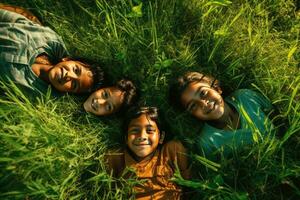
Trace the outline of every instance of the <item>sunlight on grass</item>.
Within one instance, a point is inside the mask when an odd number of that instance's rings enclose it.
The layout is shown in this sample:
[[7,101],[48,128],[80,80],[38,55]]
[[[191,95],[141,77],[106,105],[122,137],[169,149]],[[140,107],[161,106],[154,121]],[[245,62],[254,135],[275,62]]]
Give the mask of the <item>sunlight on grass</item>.
[[[197,155],[191,156],[195,175],[192,180],[184,180],[177,171],[172,180],[192,191],[191,199],[300,199],[300,165],[299,161],[300,139],[300,83],[299,62],[300,58],[299,37],[300,23],[299,6],[293,0],[255,1],[201,0],[172,0],[166,1],[152,0],[148,1],[134,0],[97,0],[93,1],[79,0],[55,1],[32,0],[28,1],[4,0],[4,2],[28,8],[41,19],[43,23],[56,31],[63,39],[71,54],[88,57],[102,63],[105,71],[112,82],[123,77],[128,77],[136,83],[141,92],[141,100],[143,104],[158,106],[164,113],[171,127],[171,133],[191,146],[194,136],[200,133],[201,123],[182,113],[175,110],[169,105],[167,95],[168,85],[174,78],[187,71],[200,70],[213,74],[219,79],[227,94],[238,88],[247,88],[258,90],[271,100],[278,112],[274,118],[283,128],[278,131],[276,138],[270,136],[263,139],[258,131],[255,135],[255,145],[234,153],[233,158],[223,158],[216,163]],[[59,98],[51,97],[50,91],[44,96],[34,97],[24,93],[14,85],[1,83],[0,104],[0,199],[130,199],[134,185],[140,182],[136,179],[116,179],[106,172],[102,154],[109,148],[123,145],[123,138],[121,127],[121,120],[117,117],[99,118],[83,112],[81,103],[85,97],[67,95]]]

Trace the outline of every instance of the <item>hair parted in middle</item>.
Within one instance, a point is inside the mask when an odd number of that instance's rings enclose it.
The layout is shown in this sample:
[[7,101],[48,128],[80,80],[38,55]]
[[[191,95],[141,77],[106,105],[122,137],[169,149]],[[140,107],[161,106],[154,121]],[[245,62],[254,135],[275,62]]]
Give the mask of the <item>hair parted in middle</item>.
[[163,125],[160,117],[159,116],[159,112],[157,107],[146,107],[144,106],[140,107],[136,106],[138,107],[134,107],[129,110],[128,111],[124,119],[123,128],[124,134],[128,135],[127,134],[128,124],[129,126],[130,121],[137,118],[143,114],[146,114],[149,118],[150,119],[155,122],[157,126],[160,131],[164,131]]
[[181,96],[184,91],[190,83],[195,82],[203,82],[208,84],[212,87],[215,88],[220,87],[219,81],[217,79],[210,75],[201,73],[202,72],[187,72],[182,76],[178,77],[176,81],[173,83],[169,89],[169,100],[172,105],[176,108],[179,108],[184,109],[184,108],[181,103]]

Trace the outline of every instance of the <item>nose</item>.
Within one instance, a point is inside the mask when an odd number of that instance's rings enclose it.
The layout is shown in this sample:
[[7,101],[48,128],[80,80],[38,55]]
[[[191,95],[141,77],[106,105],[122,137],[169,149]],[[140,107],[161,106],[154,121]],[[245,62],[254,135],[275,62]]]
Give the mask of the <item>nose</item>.
[[139,142],[142,142],[147,140],[148,139],[144,137],[140,137],[136,140]]
[[139,141],[141,142],[147,140],[147,133],[145,129],[143,129],[140,133],[138,140]]
[[106,103],[106,100],[104,99],[98,99],[97,102],[99,105],[102,105]]
[[199,99],[198,98],[197,103],[201,108],[205,108],[203,107],[207,106],[208,102],[208,100],[204,99]]
[[78,77],[74,72],[70,71],[66,72],[65,76],[65,80],[68,81],[76,79],[78,79]]

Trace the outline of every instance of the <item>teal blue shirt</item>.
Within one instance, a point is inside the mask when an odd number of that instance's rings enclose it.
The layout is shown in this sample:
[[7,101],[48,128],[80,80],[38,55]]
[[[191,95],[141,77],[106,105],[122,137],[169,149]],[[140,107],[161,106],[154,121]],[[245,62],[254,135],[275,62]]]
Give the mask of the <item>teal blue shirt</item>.
[[39,92],[45,93],[50,85],[41,79],[32,71],[31,67],[38,55],[44,53],[48,56],[51,62],[55,63],[67,55],[67,51],[61,38],[54,31],[49,28],[35,23],[21,15],[16,13],[1,9],[0,10],[0,79],[4,82],[12,81],[24,89],[29,89],[29,91]]
[[236,130],[224,130],[213,127],[206,123],[203,128],[195,143],[197,151],[205,156],[210,158],[214,157],[214,153],[218,153],[222,152],[224,156],[228,155],[234,151],[238,151],[242,146],[252,144],[261,140],[267,135],[273,132],[274,128],[270,120],[266,115],[272,108],[270,101],[260,94],[251,90],[247,89],[241,89],[236,91],[229,97],[225,98],[225,102],[233,106],[238,112],[240,116],[240,128]]

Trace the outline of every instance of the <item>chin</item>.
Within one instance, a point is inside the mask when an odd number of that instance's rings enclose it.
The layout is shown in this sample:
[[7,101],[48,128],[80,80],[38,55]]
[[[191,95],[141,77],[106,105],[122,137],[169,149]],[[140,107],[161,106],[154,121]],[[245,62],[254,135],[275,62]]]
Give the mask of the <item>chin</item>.
[[151,154],[151,151],[150,153],[148,152],[142,152],[138,151],[140,152],[134,152],[136,155],[137,156],[141,158],[144,158]]

